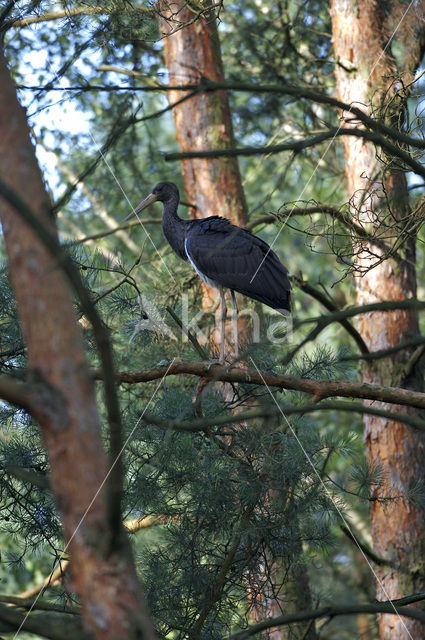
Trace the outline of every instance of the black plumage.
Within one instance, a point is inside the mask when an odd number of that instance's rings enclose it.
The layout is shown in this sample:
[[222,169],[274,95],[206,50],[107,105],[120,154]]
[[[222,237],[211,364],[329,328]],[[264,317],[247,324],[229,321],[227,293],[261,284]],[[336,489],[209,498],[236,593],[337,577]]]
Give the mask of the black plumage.
[[[290,310],[290,284],[287,270],[267,243],[248,231],[234,225],[228,220],[219,216],[212,216],[204,219],[184,220],[178,216],[179,192],[175,184],[168,182],[161,182],[154,187],[151,194],[137,206],[126,219],[136,215],[154,201],[161,201],[163,205],[162,225],[164,233],[170,245],[179,257],[190,262],[199,275],[206,283],[219,289],[223,305],[224,303],[223,289],[230,289],[236,315],[234,291],[259,301],[287,315]],[[223,309],[222,326],[224,322],[225,309]],[[222,343],[221,360],[223,355]]]
[[290,311],[290,286],[287,269],[282,265],[277,256],[264,241],[249,232],[234,225],[226,219],[214,216],[201,220],[194,220],[186,233],[186,252],[190,260],[197,270],[222,286],[257,300],[275,309]]

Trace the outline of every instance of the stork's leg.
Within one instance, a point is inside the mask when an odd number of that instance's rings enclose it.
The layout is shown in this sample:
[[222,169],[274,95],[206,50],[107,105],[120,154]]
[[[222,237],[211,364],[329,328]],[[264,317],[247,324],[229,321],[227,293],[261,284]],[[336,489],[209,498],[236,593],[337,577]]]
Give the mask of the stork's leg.
[[221,301],[221,314],[220,318],[221,330],[220,356],[220,363],[224,363],[224,357],[225,335],[225,322],[227,313],[227,309],[223,287],[220,286],[219,289]]
[[238,311],[236,299],[234,291],[230,289],[233,311],[232,317],[233,333],[234,345],[235,359],[239,358],[238,332]]

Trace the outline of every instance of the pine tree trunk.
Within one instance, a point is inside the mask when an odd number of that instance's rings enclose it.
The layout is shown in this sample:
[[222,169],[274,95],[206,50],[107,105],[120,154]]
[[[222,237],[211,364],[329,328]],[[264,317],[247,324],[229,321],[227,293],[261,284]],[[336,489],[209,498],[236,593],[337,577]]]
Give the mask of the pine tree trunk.
[[[186,0],[178,0],[164,4],[159,26],[163,35],[165,60],[169,75],[169,85],[196,84],[205,78],[215,81],[224,81],[224,76],[220,46],[215,17],[213,10],[204,17],[194,21],[195,15]],[[235,224],[243,226],[247,221],[247,210],[237,158],[219,158],[215,159],[183,159],[182,164],[186,195],[193,207],[190,217],[203,218],[213,215],[219,215],[228,218]],[[223,91],[209,93],[201,93],[176,106],[173,110],[177,141],[182,152],[220,148],[232,148],[234,144],[233,130],[227,93]],[[202,304],[204,311],[210,312],[217,302],[217,290],[202,283]],[[247,330],[246,321],[241,317],[238,323],[239,337],[243,343]],[[169,91],[169,103],[174,103],[189,92]],[[220,333],[217,328],[210,336],[216,350],[220,342]],[[231,345],[232,327],[229,313],[226,329],[227,342]],[[220,324],[217,309],[216,328]]]
[[[197,84],[204,78],[218,82],[224,81],[224,76],[219,39],[215,18],[213,12],[193,22],[195,16],[186,0],[176,0],[163,7],[160,25],[163,35],[165,59],[169,74],[169,85]],[[189,202],[196,206],[192,215],[197,218],[219,215],[229,218],[234,224],[242,226],[247,223],[247,209],[237,158],[230,157],[212,159],[183,159],[182,164],[186,192]],[[234,137],[228,98],[225,90],[211,93],[202,93],[187,100],[173,109],[177,140],[181,151],[205,150],[234,147]],[[311,606],[311,601],[306,570],[301,566],[296,575],[292,575],[289,581],[281,587],[281,593],[265,589],[251,601],[254,619],[258,621],[286,612]],[[203,284],[203,309],[210,310],[215,301],[217,292]],[[283,640],[294,637],[288,629],[276,629],[263,635],[273,640]],[[245,318],[240,318],[238,325],[239,336],[250,335]],[[169,93],[169,99],[172,104],[182,98],[186,92],[176,90]],[[313,626],[303,637],[307,640],[314,640],[316,634]],[[274,566],[276,584],[281,584],[279,566]],[[217,345],[220,337],[216,331],[212,339]],[[259,582],[264,583],[260,575]],[[231,327],[226,333],[231,334]]]
[[[375,565],[377,599],[386,600],[424,589],[425,546],[424,535],[424,511],[415,507],[407,496],[412,485],[424,481],[424,435],[402,424],[373,416],[364,416],[364,431],[369,465],[380,466],[384,474],[384,482],[371,487],[371,525],[375,552],[400,566],[400,571]],[[390,8],[377,1],[363,0],[331,0],[331,13],[334,51],[337,62],[336,73],[338,96],[345,103],[355,103],[369,113],[386,103],[385,115],[387,125],[396,122],[405,106],[395,95],[394,80],[401,73],[387,46],[392,25],[407,7],[402,2],[392,3]],[[388,211],[393,216],[391,233],[402,238],[402,229],[410,213],[406,178],[403,172],[387,165],[385,171],[373,145],[357,138],[344,136],[346,171],[352,214],[371,234],[390,234],[384,222],[388,223]],[[373,267],[382,251],[372,243],[353,244],[358,271],[356,279],[357,301],[359,305],[388,300],[400,300],[416,297],[415,238],[410,234],[399,249],[402,260],[398,262],[388,258]],[[361,314],[359,324],[360,333],[371,351],[389,348],[397,345],[409,335],[418,333],[418,317],[414,310]],[[392,357],[366,364],[362,371],[363,381],[415,389],[421,384],[412,375],[405,377],[404,368],[410,354],[407,349]],[[381,640],[410,637],[418,640],[425,637],[425,627],[418,622],[391,615],[380,615],[379,622]],[[343,113],[343,126],[359,126],[348,113]],[[411,27],[410,19],[399,25],[399,35],[407,40],[405,27]],[[394,498],[384,503],[378,499],[389,496]],[[416,48],[412,39],[411,49]]]
[[[224,78],[219,39],[213,11],[208,16],[191,23],[195,16],[186,0],[177,0],[167,5],[159,22],[163,36],[165,60],[169,75],[169,84],[173,86],[184,84],[198,84],[203,78],[222,83]],[[211,159],[183,159],[182,164],[187,198],[196,207],[194,215],[199,218],[217,214],[228,218],[235,224],[242,225],[247,222],[246,204],[237,159],[232,157]],[[234,144],[233,130],[227,93],[222,91],[207,93],[201,93],[187,100],[173,109],[177,141],[182,152],[226,148],[232,148]],[[189,92],[171,91],[168,96],[171,104]],[[178,20],[183,26],[172,34],[177,25],[171,19]]]
[[[28,354],[29,382],[38,385],[37,395],[44,399],[39,421],[43,440],[49,455],[52,487],[63,523],[65,540],[69,542],[73,587],[81,600],[83,620],[88,637],[105,640],[117,638],[155,640],[155,634],[144,604],[128,541],[124,534],[111,551],[109,513],[105,488],[108,466],[103,446],[93,384],[86,359],[82,336],[79,329],[69,286],[57,262],[42,243],[35,231],[24,222],[14,207],[0,198],[1,219],[9,261],[9,270]],[[19,106],[3,53],[0,49],[0,136],[2,147],[0,158],[0,179],[29,206],[39,222],[52,233],[56,233],[50,205],[31,142],[24,110]]]

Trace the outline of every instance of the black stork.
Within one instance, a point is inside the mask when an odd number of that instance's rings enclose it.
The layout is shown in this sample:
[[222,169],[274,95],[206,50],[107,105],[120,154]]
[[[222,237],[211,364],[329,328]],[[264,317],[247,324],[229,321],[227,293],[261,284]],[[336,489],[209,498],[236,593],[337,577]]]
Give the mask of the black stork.
[[184,260],[188,260],[205,283],[218,289],[220,293],[221,303],[221,331],[220,362],[224,362],[224,333],[227,310],[224,289],[230,289],[233,308],[233,330],[235,346],[235,355],[238,359],[238,345],[237,324],[238,312],[235,295],[235,291],[261,302],[285,315],[290,313],[290,283],[288,277],[288,271],[266,242],[244,229],[234,225],[228,220],[219,216],[212,216],[201,219],[187,220],[180,218],[177,212],[179,203],[179,191],[176,185],[170,182],[159,182],[152,191],[124,220],[128,220],[137,215],[153,202],[158,201],[163,203],[162,225],[164,234],[175,253]]

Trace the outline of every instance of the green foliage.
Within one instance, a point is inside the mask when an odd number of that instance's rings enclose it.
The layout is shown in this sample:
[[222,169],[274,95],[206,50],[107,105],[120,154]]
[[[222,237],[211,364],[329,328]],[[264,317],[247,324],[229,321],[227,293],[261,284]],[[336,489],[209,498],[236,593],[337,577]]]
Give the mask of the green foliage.
[[299,377],[305,377],[320,380],[341,377],[347,379],[350,368],[342,359],[347,355],[347,350],[345,346],[340,347],[336,353],[333,348],[325,344],[316,347],[312,354],[303,352],[291,365],[291,373]]
[[[333,602],[343,594],[354,602],[371,590],[372,576],[363,576],[360,589],[356,576],[362,572],[362,562],[340,532],[341,516],[366,523],[372,484],[383,501],[395,498],[378,465],[367,465],[360,440],[360,417],[335,411],[288,418],[282,416],[209,427],[205,431],[183,433],[149,423],[145,411],[166,421],[194,419],[196,385],[190,377],[119,387],[125,434],[125,517],[162,516],[165,523],[131,536],[143,585],[161,638],[184,640],[202,612],[207,611],[201,638],[212,640],[247,624],[253,600],[302,571],[309,573],[313,603]],[[6,31],[6,50],[17,84],[39,88],[19,91],[38,143],[38,150],[56,209],[61,240],[72,257],[110,333],[117,370],[143,369],[178,358],[196,360],[200,358],[165,309],[169,305],[180,318],[196,316],[201,304],[199,281],[189,266],[172,255],[161,231],[159,210],[152,208],[145,224],[82,243],[81,238],[112,230],[161,178],[183,185],[179,166],[166,163],[162,152],[176,149],[171,112],[156,115],[168,106],[166,95],[136,90],[166,77],[154,11],[138,11],[139,2],[113,1],[101,4],[104,12],[69,16],[31,28]],[[255,228],[296,275],[300,270],[313,285],[331,292],[341,307],[354,301],[354,281],[344,277],[352,265],[348,231],[330,216],[297,214],[297,210],[322,202],[346,211],[342,145],[335,142],[302,152],[240,158],[250,217],[271,212],[280,214],[280,224]],[[297,84],[333,94],[334,86],[328,2],[248,2],[226,4],[219,26],[226,77],[230,80],[268,84]],[[59,520],[48,485],[49,465],[35,426],[26,414],[2,403],[0,407],[0,580],[7,593],[18,592],[48,576],[63,547]],[[274,144],[340,124],[336,113],[325,107],[272,93],[229,92],[237,146]],[[315,347],[308,346],[289,366],[285,363],[292,344],[271,344],[265,338],[277,315],[255,306],[261,321],[261,342],[246,345],[246,355],[264,372],[282,372],[318,380],[355,378],[357,371],[346,359],[356,349],[343,328],[332,324]],[[296,393],[272,394],[262,386],[242,385],[229,389],[211,385],[202,395],[202,414],[209,419],[253,407],[275,408],[274,400],[300,406],[306,397]],[[24,378],[27,364],[14,301],[4,263],[0,270],[0,373]],[[324,312],[317,302],[294,287],[294,312],[301,320]],[[35,2],[14,7],[8,19],[37,15],[52,9],[50,2]],[[355,622],[333,623],[325,631],[327,639],[356,638]],[[99,365],[90,327],[76,304],[91,366]],[[418,482],[407,497],[415,504],[423,504],[423,486]],[[135,78],[105,70],[105,64],[139,73]],[[200,319],[199,327],[207,333],[215,321],[211,314]],[[88,85],[126,87],[126,91],[92,91]],[[45,148],[52,150],[56,160],[46,159]],[[99,387],[99,407],[104,412],[103,397]],[[423,125],[419,109],[414,126]],[[221,581],[221,570],[228,561],[229,567]],[[68,596],[66,583],[58,595]],[[67,9],[83,6],[69,1]],[[100,3],[85,2],[90,10]]]
[[[152,610],[164,635],[170,629],[190,629],[195,623],[199,612],[208,604],[210,592],[217,580],[234,538],[241,534],[241,542],[231,564],[230,574],[219,602],[211,609],[209,627],[213,637],[219,637],[232,620],[241,626],[248,607],[243,594],[246,580],[254,582],[264,564],[278,562],[287,567],[299,561],[302,544],[308,542],[310,553],[323,549],[331,541],[330,526],[335,517],[334,507],[314,470],[322,465],[324,445],[318,438],[304,437],[301,421],[295,426],[307,449],[308,460],[293,436],[279,425],[254,424],[233,426],[210,434],[185,434],[168,431],[149,425],[138,432],[137,441],[133,440],[128,463],[136,484],[127,493],[131,503],[144,514],[162,512],[170,518],[170,524],[162,530],[155,545],[146,546],[140,553],[143,578]],[[156,407],[156,414],[176,416],[172,393],[166,392]]]

